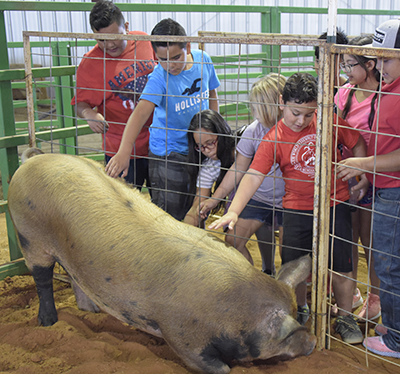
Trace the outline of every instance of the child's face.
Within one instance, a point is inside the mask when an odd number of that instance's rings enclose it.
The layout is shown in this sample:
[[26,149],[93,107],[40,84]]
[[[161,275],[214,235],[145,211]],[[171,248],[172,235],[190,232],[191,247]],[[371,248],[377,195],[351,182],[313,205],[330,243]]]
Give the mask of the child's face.
[[[97,43],[100,49],[108,54],[112,57],[117,57],[121,55],[125,49],[127,45],[127,40],[97,40]],[[128,22],[121,26],[115,22],[107,27],[99,29],[98,31],[94,30],[93,29],[94,33],[107,34],[126,34],[128,31]]]
[[200,134],[200,131],[194,132],[193,135],[194,141],[196,145],[196,150],[201,151],[205,157],[215,160],[218,160],[217,153],[218,147],[217,149],[218,143],[218,136],[214,133],[208,130],[202,129]]
[[281,107],[280,107],[283,112],[283,121],[286,126],[295,132],[300,132],[306,128],[310,123],[313,119],[314,113],[317,107],[317,102],[315,101],[310,102],[306,103],[298,104],[292,101],[289,101],[285,104],[284,104],[281,96],[280,101]]
[[188,70],[187,59],[187,55],[190,54],[190,43],[187,43],[186,49],[181,47],[177,44],[170,45],[169,47],[157,47],[156,53],[155,53],[160,63],[164,70],[171,74],[175,76],[180,74],[184,70]]
[[[345,66],[346,70],[344,70],[348,78],[350,83],[353,85],[357,85],[361,84],[365,81],[367,77],[367,73],[354,57],[354,56],[346,54],[344,54],[343,58],[343,62]],[[366,63],[369,64],[373,64],[373,60]]]
[[382,73],[382,77],[385,82],[385,83],[389,84],[396,80],[400,75],[400,59],[395,58],[393,59],[386,59],[378,58],[376,67],[378,71]]

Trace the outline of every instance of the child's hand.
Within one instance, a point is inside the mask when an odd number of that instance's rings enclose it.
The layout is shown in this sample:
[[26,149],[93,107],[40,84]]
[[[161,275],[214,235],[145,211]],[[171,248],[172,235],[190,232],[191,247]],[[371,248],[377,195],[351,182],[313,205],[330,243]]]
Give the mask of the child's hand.
[[228,225],[228,227],[231,231],[233,229],[238,219],[238,215],[236,213],[227,211],[229,212],[228,213],[208,226],[209,229],[217,229],[226,225]]
[[109,126],[107,122],[101,114],[91,110],[90,111],[86,111],[84,112],[85,116],[84,118],[86,119],[89,126],[94,133],[103,133],[109,129]]
[[122,174],[121,177],[123,178],[128,174],[129,164],[130,159],[123,156],[117,152],[117,154],[111,158],[105,168],[106,173],[110,176],[114,178],[117,178],[120,174],[122,170]]
[[347,181],[353,177],[362,175],[365,171],[365,167],[363,165],[364,160],[365,162],[365,158],[361,157],[352,157],[346,159],[339,162],[340,165],[337,166],[337,179],[342,179],[343,181]]
[[206,219],[209,212],[218,205],[218,200],[209,198],[200,203],[197,214],[202,218],[200,219]]
[[358,201],[360,201],[366,194],[368,190],[370,182],[369,181],[366,177],[365,174],[362,174],[359,182],[351,188],[351,191],[356,194],[357,200]]

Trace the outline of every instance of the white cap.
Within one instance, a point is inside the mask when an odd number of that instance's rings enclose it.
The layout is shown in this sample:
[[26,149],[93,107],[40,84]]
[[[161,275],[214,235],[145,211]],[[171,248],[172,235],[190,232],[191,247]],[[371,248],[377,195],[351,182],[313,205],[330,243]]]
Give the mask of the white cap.
[[400,48],[400,19],[392,19],[383,23],[376,29],[374,34],[373,39],[372,47],[389,48]]

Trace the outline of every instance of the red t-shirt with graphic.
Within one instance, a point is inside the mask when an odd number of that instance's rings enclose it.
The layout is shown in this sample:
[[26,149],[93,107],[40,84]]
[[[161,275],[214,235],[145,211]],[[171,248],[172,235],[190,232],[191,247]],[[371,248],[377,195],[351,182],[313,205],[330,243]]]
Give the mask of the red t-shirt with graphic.
[[[295,132],[288,128],[281,119],[266,135],[260,145],[256,153],[250,168],[258,171],[264,174],[267,174],[275,161],[279,165],[285,180],[285,194],[283,198],[283,208],[302,210],[313,210],[314,190],[315,161],[316,139],[316,124],[317,116],[316,112],[309,126],[300,132]],[[338,121],[339,126],[334,128],[334,136],[332,150],[332,161],[341,161],[341,156],[336,144],[342,144],[351,150],[356,144],[359,137],[359,133],[350,127],[346,122],[335,115],[334,122]],[[331,198],[341,201],[349,200],[348,183],[338,179],[334,180],[334,170],[335,166],[332,163],[332,181]],[[334,194],[335,188],[336,182],[336,195]],[[331,206],[333,206],[333,200],[331,200]],[[337,131],[337,143],[336,140],[336,129]]]
[[[120,56],[113,58],[109,55],[104,53],[97,45],[84,56],[77,69],[76,82],[76,95],[71,102],[73,106],[77,102],[86,102],[93,108],[97,107],[97,111],[103,115],[109,126],[105,136],[105,145],[103,136],[103,148],[108,156],[112,156],[118,151],[124,129],[129,117],[139,101],[140,96],[155,65],[153,50],[150,41],[128,41],[126,48]],[[152,115],[141,131],[136,141],[132,154],[139,157],[148,155],[149,127],[152,121]],[[140,31],[133,31],[128,34],[139,35],[148,35]]]

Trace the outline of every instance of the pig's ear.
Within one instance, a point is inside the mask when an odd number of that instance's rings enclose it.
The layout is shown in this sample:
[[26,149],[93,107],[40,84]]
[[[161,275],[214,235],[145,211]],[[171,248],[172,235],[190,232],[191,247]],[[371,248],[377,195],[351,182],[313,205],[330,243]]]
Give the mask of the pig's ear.
[[310,273],[311,269],[311,259],[308,255],[300,258],[296,260],[291,261],[282,266],[282,267],[278,273],[276,279],[288,285],[294,289],[300,283],[306,280]]

